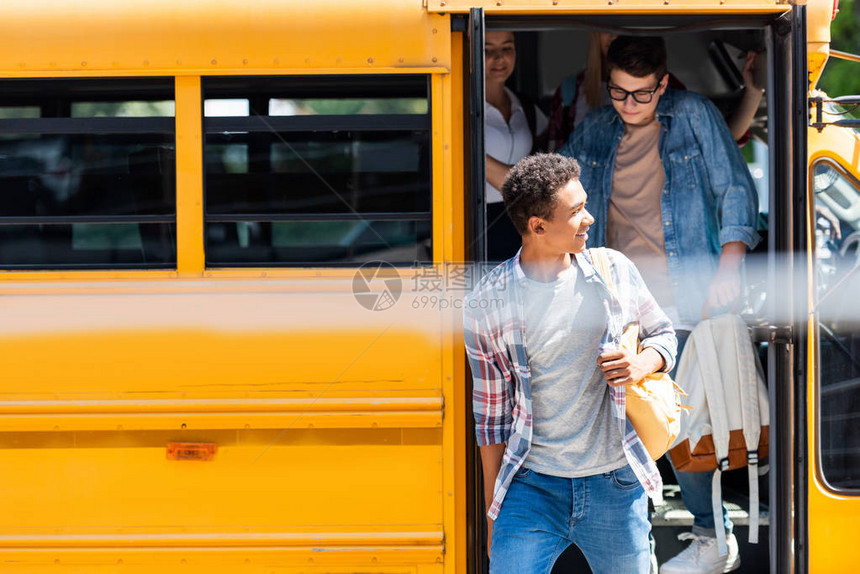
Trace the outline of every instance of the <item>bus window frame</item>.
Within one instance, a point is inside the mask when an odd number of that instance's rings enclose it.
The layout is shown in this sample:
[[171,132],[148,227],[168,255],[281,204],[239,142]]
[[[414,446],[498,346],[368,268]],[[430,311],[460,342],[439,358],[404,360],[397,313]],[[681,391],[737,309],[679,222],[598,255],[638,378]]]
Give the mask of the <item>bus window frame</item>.
[[[72,117],[73,103],[132,101],[132,89],[145,88],[134,93],[133,101],[149,101],[148,95],[156,95],[150,101],[163,101],[168,93],[175,104],[176,98],[173,76],[105,76],[98,77],[3,78],[0,84],[11,88],[18,84],[30,89],[45,87],[45,91],[35,98],[13,92],[3,98],[3,107],[25,105],[40,109],[40,117],[22,118],[0,118],[0,134],[23,135],[71,135],[124,136],[135,137],[151,135],[168,136],[175,152],[177,141],[175,117],[163,116],[133,117],[126,116],[104,117]],[[165,224],[173,226],[173,260],[165,263],[22,263],[0,266],[3,274],[24,273],[61,273],[118,272],[153,273],[176,271],[180,252],[176,240],[177,219],[176,174],[174,169],[172,213],[164,215],[102,215],[0,216],[0,226],[28,225],[123,224]],[[129,97],[116,98],[116,94]]]
[[[350,131],[373,132],[423,132],[427,134],[428,202],[429,210],[414,212],[382,212],[300,213],[232,214],[208,212],[206,197],[206,164],[201,167],[201,178],[203,183],[204,267],[207,272],[222,272],[226,270],[355,269],[364,264],[362,260],[342,262],[300,262],[284,261],[236,263],[219,263],[210,261],[206,244],[206,226],[211,223],[262,222],[266,223],[316,221],[412,221],[429,225],[431,246],[428,259],[405,262],[390,262],[396,268],[425,267],[433,264],[437,257],[438,240],[434,227],[436,181],[435,152],[436,142],[441,136],[435,128],[436,116],[433,88],[435,74],[412,70],[407,70],[401,73],[384,75],[375,74],[273,75],[217,75],[201,77],[200,95],[202,104],[210,99],[235,98],[248,98],[252,115],[240,117],[206,116],[201,104],[201,121],[204,150],[208,135],[229,131],[251,133],[322,132],[335,133]],[[406,78],[402,82],[423,80],[427,111],[423,114],[331,114],[282,116],[278,115],[263,114],[252,114],[255,107],[250,100],[255,94],[249,93],[245,96],[228,93],[235,88],[220,86],[216,88],[207,87],[206,83],[273,80],[289,85],[299,95],[303,89],[313,93],[313,80],[327,87],[325,82],[351,81],[366,88],[376,79],[392,80],[392,78]],[[274,93],[257,96],[261,101],[273,97]],[[302,80],[308,81],[308,85],[302,86]],[[382,96],[384,90],[377,88]]]
[[814,361],[812,368],[814,400],[815,408],[813,413],[815,434],[814,446],[815,474],[817,479],[826,491],[836,495],[855,498],[860,497],[860,486],[854,489],[835,486],[827,478],[824,467],[823,447],[821,442],[823,433],[822,390],[821,357],[821,321],[817,308],[822,299],[822,295],[827,296],[831,291],[824,294],[818,294],[819,285],[817,267],[818,263],[817,252],[817,239],[814,231],[816,223],[815,208],[814,172],[816,167],[822,164],[828,165],[847,181],[860,195],[860,178],[851,173],[840,158],[826,152],[812,158],[809,163],[808,180],[810,219],[810,245],[809,256],[813,272],[810,278],[810,308],[816,311],[813,313],[814,343]]

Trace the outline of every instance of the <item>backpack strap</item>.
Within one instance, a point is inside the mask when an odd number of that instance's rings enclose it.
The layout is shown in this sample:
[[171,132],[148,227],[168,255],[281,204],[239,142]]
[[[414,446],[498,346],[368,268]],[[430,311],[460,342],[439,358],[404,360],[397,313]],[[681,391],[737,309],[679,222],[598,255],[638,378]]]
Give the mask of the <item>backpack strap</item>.
[[712,330],[712,320],[705,320],[696,327],[701,340],[697,342],[696,348],[710,417],[717,465],[712,478],[712,508],[719,556],[728,554],[725,530],[722,517],[721,472],[729,468],[729,439],[728,416],[716,344]]
[[761,433],[761,423],[758,381],[758,373],[755,361],[756,360],[746,326],[738,316],[731,316],[737,358],[738,378],[742,412],[743,432],[747,454],[748,479],[750,492],[749,523],[749,543],[758,543],[759,518],[758,455],[758,449]]
[[605,282],[610,292],[615,296],[615,287],[611,273],[608,257],[605,247],[597,247],[589,249],[592,261],[592,264],[597,272]]

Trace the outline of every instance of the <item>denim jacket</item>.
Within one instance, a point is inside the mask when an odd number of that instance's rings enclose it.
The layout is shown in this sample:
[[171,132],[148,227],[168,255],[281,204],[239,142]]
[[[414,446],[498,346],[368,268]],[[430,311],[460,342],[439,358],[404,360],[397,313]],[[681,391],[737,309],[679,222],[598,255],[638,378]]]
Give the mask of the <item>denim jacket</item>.
[[[708,99],[693,92],[669,88],[661,97],[656,109],[656,117],[661,124],[660,155],[665,173],[665,185],[661,198],[661,213],[669,272],[676,304],[682,323],[694,324],[701,320],[703,305],[708,296],[710,283],[717,269],[722,244],[739,240],[751,249],[761,240],[755,229],[757,217],[757,195],[749,170],[719,111]],[[589,233],[588,247],[604,246],[606,239],[606,224],[617,148],[624,134],[624,123],[612,106],[605,106],[590,113],[574,132],[560,153],[577,159],[582,169],[581,181],[588,195],[588,208],[596,220]]]

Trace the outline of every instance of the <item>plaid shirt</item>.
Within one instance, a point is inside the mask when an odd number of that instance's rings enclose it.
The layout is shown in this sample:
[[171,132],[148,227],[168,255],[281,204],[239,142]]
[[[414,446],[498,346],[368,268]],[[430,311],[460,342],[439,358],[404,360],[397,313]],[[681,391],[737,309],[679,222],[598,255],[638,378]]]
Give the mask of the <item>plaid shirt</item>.
[[[495,483],[493,501],[487,513],[495,520],[514,475],[529,454],[532,438],[533,424],[528,353],[524,342],[525,322],[522,283],[526,279],[518,255],[501,264],[486,275],[466,299],[464,322],[464,338],[473,376],[473,408],[478,446],[506,443],[501,468]],[[592,264],[590,252],[576,253],[574,259],[586,280],[596,284],[606,311],[607,322],[600,346],[600,352],[620,347],[620,337],[626,324],[639,323],[642,346],[654,348],[665,360],[664,371],[669,372],[674,366],[677,343],[669,320],[654,300],[634,265],[619,252],[607,250],[618,298],[612,295]],[[623,440],[623,449],[630,465],[648,495],[653,496],[663,487],[659,472],[625,415],[625,386],[609,388],[615,418]],[[504,301],[503,305],[494,305],[492,301]]]

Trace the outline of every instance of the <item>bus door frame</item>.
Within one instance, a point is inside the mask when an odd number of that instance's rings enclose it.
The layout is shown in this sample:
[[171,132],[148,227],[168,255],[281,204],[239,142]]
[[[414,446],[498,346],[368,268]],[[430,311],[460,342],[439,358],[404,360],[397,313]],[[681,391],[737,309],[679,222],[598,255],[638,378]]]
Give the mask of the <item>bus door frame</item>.
[[[800,78],[807,78],[805,6],[794,6],[791,12],[764,26],[768,52],[768,90],[770,190],[769,195],[767,268],[768,272],[768,381],[771,423],[778,432],[771,432],[769,460],[770,570],[772,574],[806,574],[808,567],[805,445],[806,441],[806,387],[795,383],[805,379],[806,364],[796,358],[806,356],[804,315],[794,316],[796,301],[805,301],[803,282],[793,281],[793,289],[785,290],[783,282],[787,277],[797,278],[806,268],[794,266],[794,257],[806,250],[805,214],[807,170],[806,161],[807,83]],[[468,250],[474,264],[480,265],[486,261],[485,168],[484,131],[484,48],[485,16],[483,8],[473,8],[469,12],[465,53],[470,77],[464,84],[468,101],[468,148],[466,152],[469,221]],[[474,518],[469,536],[473,550],[469,562],[470,572],[487,572],[486,527],[479,449],[474,445],[474,461],[469,470],[470,491],[475,495],[469,506]],[[471,381],[469,377],[467,398],[471,397]],[[469,439],[475,440],[472,428]]]
[[[768,225],[768,301],[769,331],[767,365],[771,425],[769,461],[770,569],[771,574],[805,574],[808,570],[806,468],[807,417],[806,412],[806,330],[805,315],[798,312],[798,303],[805,302],[805,265],[799,264],[797,257],[806,251],[807,107],[806,6],[794,6],[791,11],[770,25],[766,33],[769,54],[768,79],[769,150],[770,178]],[[793,286],[789,290],[784,287],[786,280]]]
[[472,8],[469,15],[468,28],[468,61],[469,79],[468,84],[469,136],[469,148],[467,152],[468,180],[470,187],[468,195],[470,220],[471,225],[469,234],[470,246],[469,252],[473,262],[485,262],[487,256],[486,233],[486,210],[485,197],[486,175],[484,127],[485,113],[485,57],[484,53],[485,21],[483,8]]
[[[467,171],[466,180],[469,189],[465,195],[468,226],[466,238],[468,247],[466,251],[476,274],[484,268],[487,257],[485,188],[486,184],[485,141],[484,119],[485,115],[485,21],[483,8],[471,8],[466,25],[466,36],[464,40],[464,69],[468,70],[469,78],[463,84],[468,105],[464,107],[468,115],[466,119],[467,134],[464,164]],[[467,507],[471,516],[467,517],[469,546],[468,573],[473,574],[489,572],[489,559],[486,551],[487,533],[486,511],[483,497],[483,479],[479,447],[475,439],[474,426],[467,423],[470,458],[467,479],[469,493]],[[471,405],[472,377],[467,375],[465,404]]]

